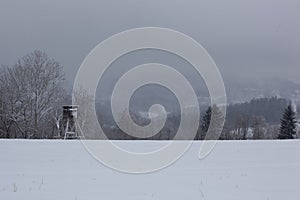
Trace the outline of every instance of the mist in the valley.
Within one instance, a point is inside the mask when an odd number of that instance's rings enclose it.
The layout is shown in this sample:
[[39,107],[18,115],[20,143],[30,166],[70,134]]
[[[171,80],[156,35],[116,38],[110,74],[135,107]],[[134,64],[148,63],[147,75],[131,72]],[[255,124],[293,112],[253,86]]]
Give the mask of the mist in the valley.
[[[24,1],[10,0],[3,0],[0,4],[0,65],[10,65],[15,63],[17,59],[36,49],[44,51],[51,57],[58,60],[64,67],[70,89],[76,73],[84,58],[97,44],[114,34],[132,28],[153,26],[170,28],[184,33],[193,38],[205,47],[219,68],[224,80],[228,99],[233,102],[248,100],[254,97],[269,96],[280,96],[297,99],[297,89],[300,83],[300,47],[299,2],[290,0],[286,1],[275,1],[271,0],[261,1],[183,1],[175,0],[155,1],[73,1],[69,0],[57,1],[40,1],[28,0]],[[155,62],[169,65],[179,70],[189,79],[202,102],[207,101],[208,94],[205,84],[199,75],[195,73],[190,65],[180,58],[165,52],[145,50],[131,53],[118,60],[113,64],[98,88],[97,97],[100,100],[109,96],[110,89],[120,75],[133,66],[150,62]],[[143,99],[145,103],[155,101],[155,98],[163,99],[170,94],[162,89],[152,90],[152,93],[162,92],[157,95],[149,95],[149,88],[134,95],[136,99]],[[167,96],[159,95],[163,93]]]

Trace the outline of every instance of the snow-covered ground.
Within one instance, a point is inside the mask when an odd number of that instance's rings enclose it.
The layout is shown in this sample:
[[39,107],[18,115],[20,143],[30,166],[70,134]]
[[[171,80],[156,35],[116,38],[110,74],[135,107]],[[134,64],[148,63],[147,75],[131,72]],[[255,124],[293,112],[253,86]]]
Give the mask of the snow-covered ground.
[[[210,155],[203,160],[198,160],[198,151],[202,142],[195,142],[182,158],[169,167],[154,173],[135,175],[118,172],[104,166],[92,158],[83,147],[80,141],[14,140],[0,140],[0,200],[20,199],[37,200],[45,199],[58,200],[117,199],[140,200],[144,199],[197,200],[201,199],[230,200],[263,200],[296,200],[300,199],[300,141],[227,141],[219,142]],[[122,146],[143,146],[147,148],[162,142],[122,141]]]

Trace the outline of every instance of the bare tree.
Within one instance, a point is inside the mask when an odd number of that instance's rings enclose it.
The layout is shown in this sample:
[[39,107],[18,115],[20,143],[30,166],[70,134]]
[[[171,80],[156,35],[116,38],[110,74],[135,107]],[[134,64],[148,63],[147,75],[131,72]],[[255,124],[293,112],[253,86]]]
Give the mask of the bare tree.
[[48,137],[50,131],[44,128],[49,128],[49,121],[51,115],[55,110],[63,95],[65,94],[63,86],[64,78],[62,67],[59,63],[49,58],[44,52],[39,51],[35,51],[20,59],[13,67],[5,67],[1,72],[0,77],[1,75],[0,87],[3,92],[4,90],[3,100],[5,105],[3,108],[2,113],[5,117],[5,121],[10,122],[20,134],[18,137],[29,138],[35,138]]
[[262,116],[254,116],[253,119],[252,123],[253,133],[253,139],[264,139],[265,137],[266,128],[265,130],[266,122],[266,121],[264,117]]
[[101,139],[105,137],[102,134],[99,130],[97,125],[98,121],[95,121],[94,115],[93,108],[95,105],[94,99],[93,99],[92,95],[87,92],[84,88],[80,88],[76,91],[74,91],[73,98],[73,104],[79,105],[78,110],[78,128],[80,132],[80,134],[89,139]]

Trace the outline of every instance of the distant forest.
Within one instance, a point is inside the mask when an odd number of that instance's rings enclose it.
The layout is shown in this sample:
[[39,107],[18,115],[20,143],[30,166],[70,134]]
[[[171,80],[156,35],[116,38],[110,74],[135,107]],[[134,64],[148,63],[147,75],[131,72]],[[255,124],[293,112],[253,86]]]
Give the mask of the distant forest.
[[[9,66],[4,66],[0,68],[0,138],[22,138],[45,139],[62,139],[65,131],[65,124],[63,120],[62,105],[71,104],[71,94],[65,87],[65,78],[63,67],[56,61],[50,58],[43,52],[39,51],[35,51],[19,59],[15,65]],[[219,113],[217,121],[225,118],[225,122],[220,139],[226,140],[227,139],[277,139],[280,131],[291,132],[294,138],[299,136],[294,136],[296,123],[294,117],[290,118],[285,110],[290,103],[289,100],[272,96],[271,98],[257,98],[247,102],[228,105],[226,116],[222,116],[222,113],[218,112],[218,105],[213,105],[209,107],[201,107],[199,127],[196,137],[190,138],[188,130],[186,136],[180,139],[194,139],[199,140],[206,139],[206,135],[210,122],[211,111]],[[94,102],[93,98],[84,91],[74,91],[75,104],[79,105],[78,112],[77,132],[82,130],[87,133],[86,138],[99,138],[99,128],[94,126],[97,120],[93,120],[90,108],[95,105],[99,123],[107,138],[112,139],[139,139],[125,133],[120,129],[112,116],[110,105],[106,106],[100,102]],[[160,132],[151,137],[144,139],[166,140],[173,139],[178,129],[180,121],[182,116],[177,112],[168,112],[166,122]],[[148,114],[137,108],[130,108],[130,116],[133,121],[141,126],[149,124],[150,120]],[[280,127],[284,113],[288,116],[285,117],[294,123],[291,131],[289,126]],[[125,123],[121,121],[129,116],[122,116],[117,123]],[[184,117],[192,117],[188,113],[184,113]],[[131,126],[130,124],[126,123],[125,126]],[[289,134],[286,138],[292,138]],[[290,110],[291,115],[295,114]],[[191,122],[195,120],[189,118]],[[159,121],[161,116],[158,116]]]
[[[219,139],[223,140],[228,139],[277,139],[280,127],[280,120],[289,102],[289,101],[283,98],[273,97],[268,98],[255,98],[248,102],[239,103],[227,105],[227,110],[224,127],[221,135]],[[114,121],[107,121],[108,117],[98,108],[98,118],[105,133],[110,133],[105,135],[111,139],[129,139],[131,140],[138,139],[127,134],[120,130]],[[146,139],[165,139],[163,140],[173,139],[179,126],[180,118],[179,114],[170,113],[163,129],[159,133],[152,137]],[[150,122],[148,117],[142,115],[137,111],[133,111],[130,113],[132,120],[141,125],[145,125]],[[197,135],[195,139],[205,139],[201,136],[203,131],[202,128],[204,124],[203,118],[208,107],[202,107],[201,118]],[[255,130],[258,130],[259,134],[254,134]]]

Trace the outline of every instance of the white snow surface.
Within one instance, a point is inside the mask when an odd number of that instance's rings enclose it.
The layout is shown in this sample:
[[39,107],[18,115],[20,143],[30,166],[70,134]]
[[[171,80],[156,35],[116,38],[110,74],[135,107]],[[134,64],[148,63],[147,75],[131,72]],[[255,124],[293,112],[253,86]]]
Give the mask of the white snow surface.
[[[204,199],[209,200],[300,200],[300,140],[272,141],[220,141],[209,155],[201,161],[197,156],[202,142],[194,142],[190,149],[180,159],[170,166],[162,170],[146,174],[127,174],[113,170],[96,161],[85,149],[80,141],[46,140],[0,140],[0,200],[20,199],[25,200],[74,200],[105,199],[128,200],[159,199],[182,200]],[[133,146],[147,149],[164,143],[164,141],[118,141],[124,146]]]

